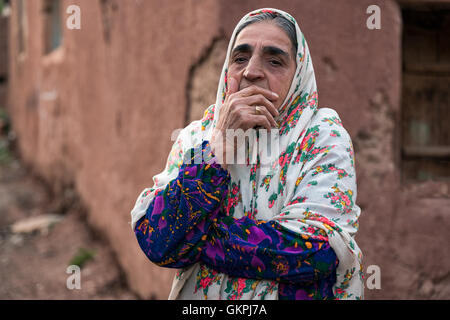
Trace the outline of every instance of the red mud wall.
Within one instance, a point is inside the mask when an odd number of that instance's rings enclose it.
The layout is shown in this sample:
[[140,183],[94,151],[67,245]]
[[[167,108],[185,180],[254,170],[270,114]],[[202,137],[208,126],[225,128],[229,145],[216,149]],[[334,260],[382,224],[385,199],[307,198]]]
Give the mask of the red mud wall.
[[[366,290],[366,298],[449,298],[449,255],[444,244],[448,243],[448,185],[441,183],[402,185],[400,174],[399,121],[401,102],[401,41],[402,23],[400,6],[394,1],[343,0],[339,1],[217,1],[199,0],[168,2],[152,1],[83,0],[62,2],[64,8],[73,3],[81,7],[82,22],[80,31],[63,28],[63,45],[49,54],[44,54],[43,0],[27,1],[28,34],[24,53],[18,54],[17,0],[12,2],[9,75],[10,93],[9,107],[23,160],[59,191],[72,184],[89,210],[89,222],[108,238],[127,277],[129,285],[144,298],[167,299],[174,271],[154,267],[140,250],[129,225],[130,212],[140,191],[152,184],[151,177],[162,170],[171,146],[170,138],[172,131],[185,125],[190,84],[193,80],[191,68],[197,65],[215,39],[228,39],[235,25],[244,14],[253,9],[275,6],[296,16],[309,44],[317,77],[320,106],[336,108],[352,137],[355,148],[358,180],[358,203],[362,209],[359,234],[356,239],[363,251],[365,266],[379,265],[381,273],[381,290]],[[382,11],[382,30],[368,30],[366,8],[372,4],[378,4]]]

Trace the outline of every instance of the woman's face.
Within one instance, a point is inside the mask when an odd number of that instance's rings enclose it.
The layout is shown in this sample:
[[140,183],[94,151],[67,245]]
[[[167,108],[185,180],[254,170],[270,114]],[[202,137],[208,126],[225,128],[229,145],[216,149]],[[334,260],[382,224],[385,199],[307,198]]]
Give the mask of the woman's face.
[[239,91],[252,85],[261,87],[272,91],[278,94],[279,98],[274,102],[274,106],[279,109],[289,90],[296,68],[295,58],[292,53],[292,45],[287,33],[272,22],[268,21],[262,21],[250,25],[244,28],[239,34],[235,41],[229,62],[228,71],[228,77],[233,78],[239,83]]

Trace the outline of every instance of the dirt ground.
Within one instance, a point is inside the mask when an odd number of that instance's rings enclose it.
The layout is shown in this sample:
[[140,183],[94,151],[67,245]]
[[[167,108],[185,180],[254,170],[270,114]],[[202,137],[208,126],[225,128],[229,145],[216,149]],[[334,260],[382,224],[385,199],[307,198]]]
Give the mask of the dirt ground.
[[[23,166],[17,158],[13,158],[0,166],[0,299],[139,299],[136,295],[127,288],[123,275],[108,244],[86,225],[84,210],[69,189],[63,197],[53,198],[44,183],[33,177],[29,169]],[[50,227],[28,233],[13,232],[12,226],[15,222],[45,214],[60,214],[63,220]],[[67,280],[72,274],[66,273],[67,267],[76,260],[81,263],[80,289],[68,289]]]

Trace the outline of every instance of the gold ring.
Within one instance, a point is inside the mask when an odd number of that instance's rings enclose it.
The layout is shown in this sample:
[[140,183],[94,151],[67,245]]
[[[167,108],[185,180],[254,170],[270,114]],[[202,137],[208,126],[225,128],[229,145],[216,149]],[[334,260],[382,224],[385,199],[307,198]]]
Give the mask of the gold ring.
[[261,115],[262,114],[261,107],[260,106],[256,106],[255,110],[255,114],[257,115]]

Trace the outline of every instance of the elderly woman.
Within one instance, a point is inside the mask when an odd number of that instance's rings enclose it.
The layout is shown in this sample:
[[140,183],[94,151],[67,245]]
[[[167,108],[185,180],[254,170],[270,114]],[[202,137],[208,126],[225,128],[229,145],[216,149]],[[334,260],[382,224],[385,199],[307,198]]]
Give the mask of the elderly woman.
[[[180,132],[168,158],[165,170],[153,178],[155,185],[142,191],[131,213],[133,228],[140,246],[148,258],[159,267],[180,268],[175,277],[169,299],[361,299],[363,295],[362,253],[354,240],[361,208],[356,205],[356,179],[352,142],[337,113],[329,108],[318,108],[318,95],[312,62],[306,41],[295,19],[285,12],[274,9],[260,9],[247,14],[237,25],[231,38],[221,76],[216,103],[207,109],[202,119],[191,123]],[[226,135],[232,130],[252,130],[258,128],[256,135],[249,135],[252,144],[236,144],[236,139]],[[251,145],[261,141],[261,134],[270,132],[269,148],[273,151],[270,157],[260,148],[250,157]],[[229,154],[239,149],[249,151],[245,162],[237,164]]]

